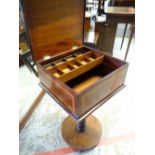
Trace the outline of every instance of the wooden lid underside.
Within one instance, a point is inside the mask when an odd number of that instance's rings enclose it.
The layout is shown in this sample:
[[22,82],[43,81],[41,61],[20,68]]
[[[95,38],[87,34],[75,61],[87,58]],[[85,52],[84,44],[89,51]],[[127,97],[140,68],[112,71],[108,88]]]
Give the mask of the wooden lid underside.
[[41,60],[46,56],[54,56],[68,50],[72,49],[73,46],[78,46],[82,45],[83,31],[84,8],[84,0],[59,0],[55,1],[51,0],[21,0],[22,7],[24,12],[25,21],[28,32],[30,39],[33,52],[34,56],[36,60]]

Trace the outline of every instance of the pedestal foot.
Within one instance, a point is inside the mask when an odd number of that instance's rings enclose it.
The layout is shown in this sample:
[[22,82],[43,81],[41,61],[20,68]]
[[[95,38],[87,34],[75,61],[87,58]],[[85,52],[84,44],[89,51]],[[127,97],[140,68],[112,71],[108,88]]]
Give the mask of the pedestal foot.
[[86,120],[81,121],[83,122],[78,123],[70,116],[69,116],[63,121],[62,126],[62,133],[63,137],[68,144],[75,149],[81,151],[87,150],[92,148],[96,146],[99,142],[102,134],[102,130],[100,122],[93,116],[91,114],[90,116],[86,118]]

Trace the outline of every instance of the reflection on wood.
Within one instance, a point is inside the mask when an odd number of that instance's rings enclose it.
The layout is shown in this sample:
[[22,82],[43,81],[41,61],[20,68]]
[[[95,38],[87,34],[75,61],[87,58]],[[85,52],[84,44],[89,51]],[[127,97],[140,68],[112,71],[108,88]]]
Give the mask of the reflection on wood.
[[99,76],[95,75],[97,76],[93,76],[87,79],[81,83],[73,87],[73,90],[78,93],[79,93],[87,88],[96,82],[103,77]]
[[83,30],[83,25],[84,5],[84,1],[82,0],[66,0],[68,1],[60,0],[56,1],[50,0],[21,0],[23,5],[25,17],[26,19],[26,24],[28,29],[35,58],[37,60],[43,59],[44,56],[48,55],[52,56],[60,53],[70,49],[74,46],[78,46],[78,45],[82,44]]

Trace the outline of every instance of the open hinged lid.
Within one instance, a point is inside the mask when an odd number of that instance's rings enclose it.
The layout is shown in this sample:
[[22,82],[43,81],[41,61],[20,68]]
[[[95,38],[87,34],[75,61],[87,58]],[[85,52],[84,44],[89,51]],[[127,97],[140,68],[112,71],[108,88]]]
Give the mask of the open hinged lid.
[[41,60],[48,57],[53,57],[60,54],[72,49],[74,47],[82,45],[83,31],[84,9],[84,0],[29,0],[21,0],[21,4],[28,34],[29,36],[30,41],[34,57],[36,61]]

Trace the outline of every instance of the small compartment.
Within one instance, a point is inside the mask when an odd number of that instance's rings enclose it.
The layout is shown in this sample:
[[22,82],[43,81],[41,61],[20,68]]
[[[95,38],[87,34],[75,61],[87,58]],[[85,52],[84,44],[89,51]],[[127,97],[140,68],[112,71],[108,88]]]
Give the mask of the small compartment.
[[60,78],[64,73],[60,70],[55,67],[50,70],[50,71],[52,74],[54,76],[58,78]]
[[71,61],[69,63],[72,67],[76,69],[80,67],[82,64],[75,60]]
[[76,57],[83,56],[83,53],[85,52],[77,52],[79,53],[75,53],[74,56]]
[[100,79],[114,71],[115,69],[103,62],[103,63],[87,72],[86,72],[83,74],[65,83],[70,87],[77,93],[79,93],[84,90],[88,87],[100,80]]
[[61,65],[60,64],[57,68],[63,72],[65,74],[69,73],[70,72],[74,69],[74,67],[67,63]]
[[50,65],[45,68],[48,70],[49,70],[53,68],[53,67],[54,66]]
[[90,52],[89,52],[84,56],[86,56],[88,60],[93,61],[100,56],[102,55],[100,53],[96,53],[92,51]]
[[86,57],[84,55],[78,58],[76,58],[76,62],[77,60],[80,64],[85,65],[91,61]]

